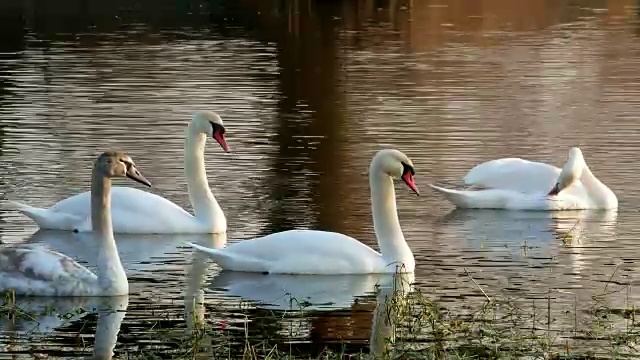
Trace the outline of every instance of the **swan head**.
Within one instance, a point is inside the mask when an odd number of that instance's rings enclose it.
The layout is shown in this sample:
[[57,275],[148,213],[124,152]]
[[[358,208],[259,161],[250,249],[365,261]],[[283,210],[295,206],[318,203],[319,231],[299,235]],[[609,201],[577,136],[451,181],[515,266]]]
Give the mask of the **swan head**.
[[414,180],[415,171],[412,161],[403,153],[394,149],[385,149],[378,152],[372,161],[370,172],[376,171],[381,172],[393,178],[401,178],[409,188],[417,195],[420,195]]
[[151,183],[142,175],[131,158],[126,153],[119,151],[108,151],[101,154],[96,161],[94,167],[96,173],[109,178],[122,177],[126,177],[145,185],[151,188]]
[[556,183],[547,196],[555,196],[563,190],[570,186],[575,182],[580,179],[583,170],[584,160],[581,150],[577,147],[573,147],[569,150],[566,163],[563,167]]
[[194,114],[193,117],[192,122],[198,132],[204,133],[216,140],[225,152],[230,152],[230,148],[227,143],[224,135],[226,131],[221,118],[218,114],[212,111],[202,111]]

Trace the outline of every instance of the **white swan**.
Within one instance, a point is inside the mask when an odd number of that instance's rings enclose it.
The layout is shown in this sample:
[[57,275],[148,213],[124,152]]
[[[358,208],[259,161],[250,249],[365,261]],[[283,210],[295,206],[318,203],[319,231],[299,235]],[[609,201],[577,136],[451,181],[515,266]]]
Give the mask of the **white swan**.
[[518,158],[506,158],[489,161],[476,166],[464,177],[464,182],[469,187],[465,190],[452,190],[429,184],[432,188],[441,193],[456,206],[462,208],[506,209],[519,210],[568,210],[591,209],[615,209],[618,205],[617,197],[611,190],[594,176],[587,165],[581,151],[577,146],[569,150],[567,161],[562,169],[547,164],[529,161]]
[[208,254],[219,265],[226,270],[252,272],[298,274],[347,274],[370,273],[395,273],[397,267],[399,271],[414,272],[415,260],[401,230],[397,215],[393,177],[401,177],[408,187],[418,194],[414,179],[414,169],[411,160],[401,152],[393,149],[386,149],[378,152],[372,160],[369,171],[372,202],[373,221],[380,252],[377,252],[355,239],[340,233],[310,230],[293,230],[271,234],[263,237],[234,243],[223,249],[212,249],[191,243],[187,244]]
[[110,207],[111,177],[127,177],[151,187],[148,180],[142,176],[129,156],[121,152],[104,152],[96,161],[93,169],[91,187],[91,216],[93,228],[97,238],[99,250],[97,265],[97,275],[67,256],[57,252],[40,247],[19,246],[0,248],[0,292],[13,291],[18,295],[41,296],[106,296],[127,295],[129,290],[127,277],[120,260],[112,229]]
[[[225,130],[221,118],[214,112],[206,111],[195,113],[185,132],[184,157],[184,169],[187,180],[189,197],[194,210],[195,217],[174,203],[158,195],[130,187],[113,187],[112,192],[112,209],[113,229],[115,233],[150,234],[187,233],[215,233],[226,232],[226,219],[223,212],[211,191],[208,184],[204,162],[204,149],[207,137],[213,137],[225,151],[230,151],[224,136]],[[90,192],[85,192],[60,201],[48,209],[32,207],[15,201],[10,201],[17,210],[34,220],[41,229],[61,230],[87,232],[91,231]]]

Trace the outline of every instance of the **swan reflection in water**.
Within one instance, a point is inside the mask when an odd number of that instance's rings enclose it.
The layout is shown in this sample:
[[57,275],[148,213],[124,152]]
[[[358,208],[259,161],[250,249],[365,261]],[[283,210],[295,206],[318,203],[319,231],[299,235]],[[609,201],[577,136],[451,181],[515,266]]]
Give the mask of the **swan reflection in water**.
[[[465,245],[456,249],[465,262],[467,267],[478,273],[475,277],[481,286],[499,296],[523,299],[519,306],[521,311],[536,311],[535,306],[539,298],[548,298],[551,304],[549,318],[553,319],[551,326],[552,333],[561,334],[577,329],[588,329],[596,318],[590,310],[596,303],[598,308],[625,309],[638,297],[625,286],[631,282],[633,271],[626,271],[623,258],[627,257],[628,248],[619,243],[626,240],[617,233],[618,212],[614,210],[594,210],[547,212],[484,210],[455,210],[440,219],[445,232],[456,238],[464,239]],[[609,323],[612,328],[626,325],[627,320],[622,317]],[[465,299],[465,306],[471,300]]]
[[[208,268],[215,266],[212,262],[208,262],[208,257],[204,254],[200,252],[194,252],[191,266],[188,270],[186,279],[187,285],[184,296],[185,313],[184,315],[186,322],[187,329],[191,333],[195,332],[205,321],[204,292],[202,288],[208,274],[211,274]],[[227,237],[226,233],[219,233],[217,234],[209,234],[205,236],[200,236],[198,243],[211,248],[221,248],[225,246],[227,242]]]
[[[232,297],[251,302],[252,307],[273,311],[294,312],[302,310],[310,313],[301,320],[310,333],[326,337],[335,337],[335,335],[319,334],[316,327],[324,328],[333,321],[349,321],[342,310],[360,306],[358,299],[368,295],[376,294],[376,308],[372,313],[373,320],[369,326],[371,351],[376,354],[385,351],[395,332],[395,321],[394,310],[401,299],[410,293],[415,278],[413,273],[350,275],[267,275],[252,273],[222,271],[213,278],[208,286],[211,289],[224,291],[224,297]],[[189,272],[188,286],[185,296],[185,316],[189,331],[195,331],[205,318],[204,293],[200,288],[209,267],[206,254],[194,252],[193,264]],[[294,326],[299,329],[300,323],[295,324],[285,319],[279,319],[280,327]],[[361,339],[362,331],[349,331],[353,335]],[[283,329],[282,333],[292,334],[298,331],[291,329]],[[202,345],[211,343],[211,339],[199,343]],[[357,324],[353,323],[349,328],[353,330]],[[201,348],[201,355],[208,350]],[[220,317],[212,321],[224,321]],[[348,341],[348,335],[340,338]],[[335,333],[335,329],[328,330]]]
[[[123,296],[99,297],[17,297],[14,304],[19,313],[12,317],[1,317],[0,322],[0,328],[4,337],[3,342],[6,347],[5,351],[9,352],[13,349],[19,349],[25,346],[25,338],[32,340],[34,336],[43,336],[50,335],[55,331],[64,331],[64,327],[73,323],[82,322],[84,318],[90,314],[97,313],[98,319],[96,328],[93,355],[93,359],[112,359],[119,331],[128,307],[129,295]],[[69,346],[78,346],[72,338],[73,343]],[[81,307],[82,313],[77,312]]]
[[257,307],[265,309],[286,311],[309,310],[325,310],[346,308],[352,305],[355,298],[365,296],[372,293],[377,285],[383,284],[393,275],[377,274],[337,275],[295,275],[275,274],[265,275],[257,273],[231,272],[223,271],[210,282],[210,288],[223,290],[227,296],[232,296],[255,302]]
[[[118,333],[128,305],[128,296],[110,297],[17,297],[14,305],[29,315],[0,319],[0,325],[4,335],[8,337],[15,336],[16,342],[23,344],[25,335],[49,335],[57,331],[64,331],[65,326],[80,321],[90,313],[98,313],[98,321],[95,334],[94,359],[110,359],[113,355]],[[121,259],[128,273],[147,271],[158,266],[149,260],[165,256],[175,251],[185,240],[213,247],[223,247],[226,243],[226,234],[153,235],[117,234],[116,239]],[[39,230],[25,241],[35,246],[43,246],[66,254],[82,262],[95,265],[98,254],[97,246],[93,246],[93,233],[74,233],[66,231],[46,230]],[[203,308],[193,311],[193,303],[203,304],[203,294],[200,288],[201,283],[206,279],[208,265],[203,258],[198,261],[194,261],[187,284],[187,295],[185,295],[185,311],[198,314],[201,322],[204,318]],[[186,301],[190,293],[192,298],[196,295],[199,301]],[[193,317],[187,317],[187,325],[192,327]],[[81,307],[82,313],[76,313]]]
[[503,252],[505,248],[515,249],[518,253],[524,244],[529,248],[535,247],[545,252],[552,248],[563,246],[570,251],[570,255],[574,260],[573,265],[578,272],[584,265],[580,255],[582,247],[594,241],[608,241],[615,240],[616,236],[617,210],[584,210],[549,212],[533,211],[477,210],[455,209],[440,219],[440,223],[451,230],[447,232],[461,235],[473,248],[486,250],[490,252],[495,251]]

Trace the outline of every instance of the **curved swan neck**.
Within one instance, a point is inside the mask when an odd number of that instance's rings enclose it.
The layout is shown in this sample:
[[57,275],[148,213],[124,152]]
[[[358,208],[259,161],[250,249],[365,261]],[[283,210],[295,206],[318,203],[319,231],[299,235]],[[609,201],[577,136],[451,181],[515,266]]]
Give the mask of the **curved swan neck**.
[[595,202],[601,206],[609,207],[613,207],[617,206],[617,198],[613,192],[603,183],[598,179],[594,175],[589,168],[586,163],[583,166],[583,170],[580,179],[585,187],[589,195],[589,197],[593,198]]
[[194,210],[195,217],[206,221],[212,221],[215,217],[221,215],[222,211],[219,205],[211,191],[209,186],[204,163],[204,150],[206,142],[206,135],[196,130],[192,121],[189,125],[186,131],[184,151],[185,155],[185,161],[184,165],[187,182],[189,197]]
[[392,178],[388,175],[378,170],[374,163],[370,170],[370,182],[372,205],[373,222],[378,244],[383,258],[391,263],[396,261],[400,266],[403,262],[406,268],[405,271],[414,271],[414,260],[413,255],[405,240],[399,223],[396,206],[395,192]]
[[124,291],[128,291],[128,283],[126,275],[121,263],[113,234],[111,215],[111,180],[94,169],[91,186],[91,218],[93,231],[99,243],[99,250],[97,268],[98,283],[105,292],[116,292],[120,294]]
[[583,171],[586,166],[585,162],[581,155],[576,155],[570,157],[566,162],[563,167],[557,179],[559,190],[563,190],[567,188],[573,184],[573,183],[581,178]]

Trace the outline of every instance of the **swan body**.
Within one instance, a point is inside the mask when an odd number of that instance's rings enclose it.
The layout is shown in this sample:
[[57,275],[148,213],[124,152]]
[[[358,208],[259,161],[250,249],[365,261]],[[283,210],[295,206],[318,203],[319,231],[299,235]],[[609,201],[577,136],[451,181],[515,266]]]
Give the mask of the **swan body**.
[[[126,187],[112,187],[112,217],[114,232],[128,234],[147,234],[177,232],[185,232],[205,233],[209,230],[204,222],[194,221],[194,217],[176,204],[160,196],[134,188]],[[88,210],[90,206],[90,192],[84,192],[60,201],[48,209],[37,208],[15,202],[12,203],[18,210],[28,216],[36,222],[41,230],[60,230],[84,232],[92,231],[91,220]],[[184,224],[192,225],[183,231]],[[150,217],[142,214],[154,214]]]
[[503,158],[485,162],[476,166],[469,171],[463,179],[465,185],[469,186],[476,189],[496,189],[511,190],[527,194],[547,192],[554,186],[562,170],[552,165],[518,158]]
[[547,164],[516,158],[506,158],[489,161],[476,166],[463,179],[468,188],[464,190],[453,190],[430,184],[429,186],[443,195],[449,201],[459,208],[472,208],[549,211],[556,210],[605,209],[615,209],[618,205],[617,197],[610,189],[596,178],[588,167],[579,148],[570,148],[567,160],[562,169]]
[[[113,187],[111,197],[113,229],[115,233],[143,234],[196,233],[217,233],[226,231],[226,219],[222,210],[217,202],[208,185],[204,163],[204,147],[207,137],[212,137],[218,141],[225,151],[229,151],[224,135],[225,129],[219,116],[212,112],[200,112],[195,114],[185,132],[185,174],[187,178],[189,194],[195,216],[163,197],[134,188],[126,187]],[[48,208],[37,208],[11,200],[12,205],[19,211],[29,217],[37,223],[40,229],[86,232],[92,232],[90,212],[90,192],[84,192],[62,200]]]
[[[224,269],[249,272],[286,273],[329,274],[360,273],[375,273],[384,268],[388,265],[383,258],[380,253],[351,237],[339,233],[314,230],[290,230],[272,234],[259,238],[235,243],[224,249],[211,249],[198,245],[190,243],[192,247],[212,255],[218,265]],[[390,267],[392,273],[396,267]],[[327,261],[319,262],[320,258]],[[348,269],[348,273],[341,270]]]
[[187,244],[207,254],[225,270],[268,273],[291,274],[348,274],[413,272],[415,267],[414,257],[401,231],[397,215],[392,176],[402,178],[409,188],[418,193],[413,177],[414,171],[411,160],[400,151],[388,149],[379,151],[372,160],[369,172],[375,232],[381,252],[376,251],[353,238],[339,233],[313,230],[290,230],[232,244],[222,249],[212,249],[191,243]]
[[150,183],[139,172],[130,157],[121,152],[104,152],[94,164],[91,189],[91,213],[92,225],[98,241],[99,253],[97,260],[97,274],[95,274],[66,255],[37,246],[15,246],[0,248],[0,292],[14,291],[17,295],[44,296],[104,296],[127,295],[129,290],[127,278],[121,263],[113,234],[110,215],[110,197],[111,177],[128,177],[150,187]]

